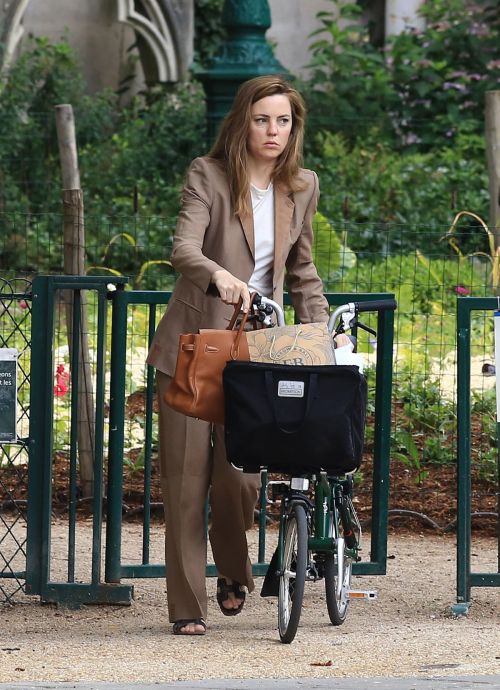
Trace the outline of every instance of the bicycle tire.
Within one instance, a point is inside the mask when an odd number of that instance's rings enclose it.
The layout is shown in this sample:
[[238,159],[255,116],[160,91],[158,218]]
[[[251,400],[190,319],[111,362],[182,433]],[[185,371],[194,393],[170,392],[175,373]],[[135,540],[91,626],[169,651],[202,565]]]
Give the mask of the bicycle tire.
[[[336,541],[336,555],[330,555],[326,557],[324,568],[325,590],[328,614],[332,625],[337,626],[342,625],[345,621],[347,616],[349,604],[348,592],[350,588],[352,576],[352,560],[344,557],[343,547],[344,539],[342,526],[338,520],[338,535],[336,532],[334,519],[329,522],[332,526],[331,535]],[[342,578],[341,588],[338,587],[338,571],[337,560],[340,552],[342,553],[341,558],[343,559]]]
[[308,534],[306,513],[303,505],[296,503],[291,508],[285,522],[285,532],[283,558],[280,569],[278,605],[278,626],[281,642],[286,643],[291,643],[295,637],[299,623],[302,607],[307,568],[308,550]]

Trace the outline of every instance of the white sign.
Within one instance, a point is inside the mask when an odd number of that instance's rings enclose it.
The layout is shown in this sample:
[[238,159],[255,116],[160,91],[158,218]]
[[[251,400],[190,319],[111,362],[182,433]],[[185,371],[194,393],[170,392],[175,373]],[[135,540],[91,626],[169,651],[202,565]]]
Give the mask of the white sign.
[[13,442],[17,441],[17,362],[19,354],[18,350],[13,348],[0,348],[0,442]]

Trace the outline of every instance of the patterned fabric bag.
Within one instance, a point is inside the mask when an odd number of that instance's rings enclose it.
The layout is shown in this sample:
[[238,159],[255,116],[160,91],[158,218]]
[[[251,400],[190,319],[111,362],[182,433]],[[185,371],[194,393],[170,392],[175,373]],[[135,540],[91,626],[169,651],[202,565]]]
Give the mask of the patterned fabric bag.
[[246,333],[250,359],[250,361],[274,364],[293,365],[331,365],[336,364],[332,337],[325,322],[274,327]]

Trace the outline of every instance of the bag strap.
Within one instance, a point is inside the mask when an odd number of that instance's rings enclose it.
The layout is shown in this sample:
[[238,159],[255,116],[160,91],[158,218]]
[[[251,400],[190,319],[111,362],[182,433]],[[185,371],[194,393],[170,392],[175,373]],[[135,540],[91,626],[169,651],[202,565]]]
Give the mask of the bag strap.
[[[311,373],[309,377],[306,403],[303,417],[294,429],[288,429],[283,427],[282,424],[278,418],[278,412],[276,402],[276,394],[273,386],[274,382],[272,371],[268,370],[264,371],[266,389],[276,425],[282,433],[292,434],[298,432],[308,417],[314,399],[316,395],[318,385],[317,382],[317,373]],[[279,376],[282,376],[281,372],[277,372]]]
[[[228,326],[227,325],[227,330],[233,330],[235,324],[238,317],[240,313],[243,301],[241,296],[239,300],[235,306],[234,311]],[[249,315],[250,315],[253,304],[258,292],[252,292],[250,296],[250,303],[248,312],[243,315],[242,320],[243,326],[245,325]]]
[[[250,306],[248,311],[244,313],[239,324],[236,337],[231,348],[230,356],[232,360],[237,360],[239,357],[239,347],[241,339],[243,335],[244,329],[251,311],[254,300],[258,293],[252,292],[250,298]],[[242,305],[242,299],[241,296],[235,308],[233,315],[226,330],[233,330],[234,326]]]

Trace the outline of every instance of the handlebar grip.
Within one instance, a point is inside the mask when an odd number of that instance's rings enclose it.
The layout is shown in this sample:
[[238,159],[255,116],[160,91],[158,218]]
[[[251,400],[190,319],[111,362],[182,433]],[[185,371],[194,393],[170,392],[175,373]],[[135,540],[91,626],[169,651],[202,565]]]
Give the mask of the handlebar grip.
[[389,299],[385,300],[372,300],[360,302],[355,302],[356,309],[359,313],[363,312],[374,311],[387,311],[391,310],[394,311],[397,307],[397,303],[395,299]]

